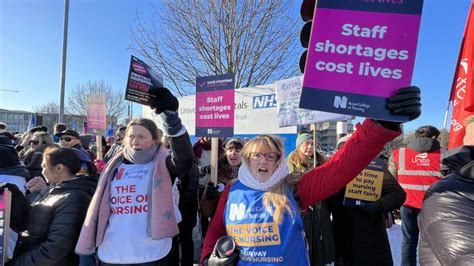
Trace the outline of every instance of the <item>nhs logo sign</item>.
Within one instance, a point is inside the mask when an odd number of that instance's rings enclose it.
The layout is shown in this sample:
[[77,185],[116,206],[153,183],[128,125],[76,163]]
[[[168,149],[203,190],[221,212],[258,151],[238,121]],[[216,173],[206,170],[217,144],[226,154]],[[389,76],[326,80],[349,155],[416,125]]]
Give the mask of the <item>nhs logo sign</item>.
[[334,106],[336,108],[347,108],[347,101],[348,101],[347,97],[343,96],[342,97],[338,96],[335,96],[334,101],[333,107]]
[[253,109],[269,108],[276,107],[277,107],[276,96],[276,94],[271,94],[269,95],[254,96],[253,99]]

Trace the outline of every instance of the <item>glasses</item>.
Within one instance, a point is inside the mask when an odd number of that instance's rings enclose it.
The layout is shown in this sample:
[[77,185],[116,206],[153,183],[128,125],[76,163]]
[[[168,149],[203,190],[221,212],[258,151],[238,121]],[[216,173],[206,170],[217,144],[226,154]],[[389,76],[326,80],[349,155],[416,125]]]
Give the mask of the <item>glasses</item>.
[[39,144],[39,140],[33,140],[29,142],[30,146],[31,144],[34,145],[38,145]]
[[75,139],[77,138],[66,137],[62,137],[64,138],[60,138],[60,141],[70,142],[71,141],[74,139]]
[[274,161],[280,158],[280,154],[272,152],[270,153],[262,153],[254,152],[250,154],[250,158],[257,161],[261,160],[264,156],[267,161]]

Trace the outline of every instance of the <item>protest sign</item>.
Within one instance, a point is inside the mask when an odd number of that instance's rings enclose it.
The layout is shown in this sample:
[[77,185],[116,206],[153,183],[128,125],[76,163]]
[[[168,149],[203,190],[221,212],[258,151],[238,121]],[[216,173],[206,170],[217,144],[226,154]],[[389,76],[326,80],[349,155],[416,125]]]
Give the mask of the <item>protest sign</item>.
[[106,114],[105,95],[101,94],[93,95],[87,95],[87,119],[88,133],[96,135],[101,135],[105,132],[106,128]]
[[234,105],[235,97],[234,93],[235,89],[235,74],[230,73],[222,75],[203,77],[198,77],[196,81],[196,113],[195,117],[196,123],[196,136],[203,137],[229,137],[234,135]]
[[376,201],[380,198],[382,189],[383,178],[385,167],[385,161],[381,159],[375,159],[370,163],[368,167],[361,172],[356,178],[346,185],[345,194],[343,202],[343,205],[348,206],[356,206],[363,205],[367,203]]
[[355,0],[319,0],[315,9],[313,24],[307,58],[300,107],[310,109],[394,121],[408,121],[408,117],[391,114],[386,108],[386,98],[392,96],[398,88],[410,86],[413,72],[423,0],[403,0],[381,1]]
[[7,190],[4,190],[0,197],[0,251],[1,265],[4,265],[7,259],[8,252],[9,230],[10,232],[9,226],[10,222],[11,196],[11,192]]
[[305,125],[322,122],[333,121],[344,121],[352,119],[352,116],[339,114],[323,112],[299,108],[299,103],[301,95],[303,79],[303,76],[293,78],[275,82],[278,117],[278,122],[280,127],[301,125]]
[[145,105],[149,105],[150,101],[156,97],[149,93],[149,89],[154,87],[155,88],[163,87],[163,80],[161,76],[154,72],[152,70],[149,66],[142,61],[135,57],[131,55],[131,60],[130,67],[126,89],[125,98],[127,100],[139,103]]
[[[256,87],[240,88],[235,90],[234,115],[234,137],[245,138],[252,138],[258,135],[265,134],[271,134],[281,137],[285,145],[284,149],[286,157],[291,151],[295,149],[296,134],[297,130],[296,126],[283,127],[279,127],[278,122],[277,105],[274,85],[263,85]],[[186,127],[193,143],[197,140],[195,129],[196,121],[195,122],[196,112],[196,95],[190,95],[179,97],[179,115],[183,123]],[[152,109],[147,106],[142,106],[143,117],[154,120],[159,127],[162,127],[162,122],[159,116],[154,113]]]

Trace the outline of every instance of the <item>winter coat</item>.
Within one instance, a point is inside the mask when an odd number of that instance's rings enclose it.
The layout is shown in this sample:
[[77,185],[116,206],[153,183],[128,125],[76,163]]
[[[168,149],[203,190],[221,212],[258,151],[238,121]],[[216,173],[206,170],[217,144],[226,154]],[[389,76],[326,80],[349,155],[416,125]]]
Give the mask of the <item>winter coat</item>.
[[[27,178],[30,176],[29,173],[23,165],[16,165],[18,166],[13,166],[4,168],[0,168],[0,176],[14,176],[22,179],[18,179],[19,183],[15,182],[3,181],[0,182],[5,182],[14,183],[17,185],[20,183],[25,183]],[[22,192],[25,192],[26,188],[23,184],[23,187],[19,188]]]
[[44,189],[31,205],[27,211],[27,221],[25,227],[21,230],[19,239],[15,252],[14,259],[7,265],[33,265],[38,266],[43,265],[47,266],[58,265],[79,265],[79,256],[74,253],[74,249],[84,220],[89,203],[95,190],[97,182],[97,178],[89,177],[80,177],[58,184],[53,184]]
[[[305,236],[308,246],[310,264],[313,266],[322,266],[328,264],[334,263],[336,258],[335,253],[335,246],[330,214],[326,201],[321,201],[319,203],[309,207],[303,215],[303,227],[305,232]],[[305,164],[299,165],[294,164],[289,161],[288,162],[290,173],[295,172],[305,173],[313,169],[314,159],[307,160]],[[317,164],[318,167],[327,161],[325,157],[316,152]],[[296,150],[291,153],[297,152]]]
[[[370,119],[366,119],[363,123],[356,126],[357,130],[342,148],[324,164],[304,174],[300,179],[296,189],[296,194],[299,198],[299,203],[301,210],[305,211],[309,206],[315,204],[339,191],[345,185],[362,171],[383,148],[386,143],[402,133],[399,131],[394,131],[387,129]],[[201,259],[201,264],[211,254],[215,244],[220,237],[226,234],[226,229],[224,213],[231,186],[228,184],[220,199],[215,215],[207,232],[202,250]]]
[[474,265],[474,215],[474,146],[461,146],[461,147],[448,151],[442,163],[449,168],[450,172],[444,179],[432,185],[426,193],[421,211],[418,218],[418,223],[420,230],[419,257],[421,265]]
[[197,160],[194,161],[189,168],[189,170],[178,177],[179,182],[178,185],[178,190],[180,195],[179,200],[179,209],[181,213],[182,217],[182,223],[192,228],[194,227],[197,221],[198,197],[198,193],[199,171],[198,167]]
[[[418,138],[410,142],[407,146],[409,148],[418,152],[422,153],[426,152],[428,153],[441,149],[441,153],[444,154],[446,150],[445,149],[440,147],[440,143],[436,140],[432,138],[426,137],[421,137],[423,138]],[[388,163],[388,169],[392,175],[393,175],[396,179],[398,175],[398,171],[397,166],[393,159],[392,155]]]
[[402,188],[388,170],[385,170],[382,186],[381,198],[377,201],[382,208],[381,212],[376,215],[370,215],[358,207],[343,206],[343,201],[345,192],[345,188],[341,189],[340,191],[332,200],[331,208],[333,220],[333,228],[336,246],[336,255],[338,259],[337,265],[352,265],[357,266],[374,265],[393,265],[390,246],[386,230],[385,219],[384,213],[392,211],[399,208],[405,200],[406,194]]

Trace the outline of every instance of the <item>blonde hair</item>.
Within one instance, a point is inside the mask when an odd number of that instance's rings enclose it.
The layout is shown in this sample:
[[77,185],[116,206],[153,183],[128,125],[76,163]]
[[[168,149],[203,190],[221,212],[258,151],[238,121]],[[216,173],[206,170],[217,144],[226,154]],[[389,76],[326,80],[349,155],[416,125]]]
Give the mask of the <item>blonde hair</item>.
[[[298,148],[298,147],[289,155],[288,160],[288,164],[293,166],[297,168],[295,169],[302,170],[303,170],[303,168],[313,167],[312,166],[308,165],[308,160],[307,156],[300,152]],[[292,168],[294,167],[290,167],[290,169]],[[292,171],[294,170],[289,170]]]
[[[299,178],[294,175],[289,175],[282,181],[273,187],[268,191],[265,192],[263,199],[263,205],[273,216],[274,222],[281,223],[283,219],[283,212],[286,210],[291,216],[293,215],[286,192],[287,188],[294,188]],[[251,153],[267,150],[280,154],[275,163],[277,167],[281,162],[282,164],[283,148],[282,142],[278,137],[270,135],[261,135],[249,140],[244,146],[241,152],[242,158],[247,165],[250,165],[250,159]]]

